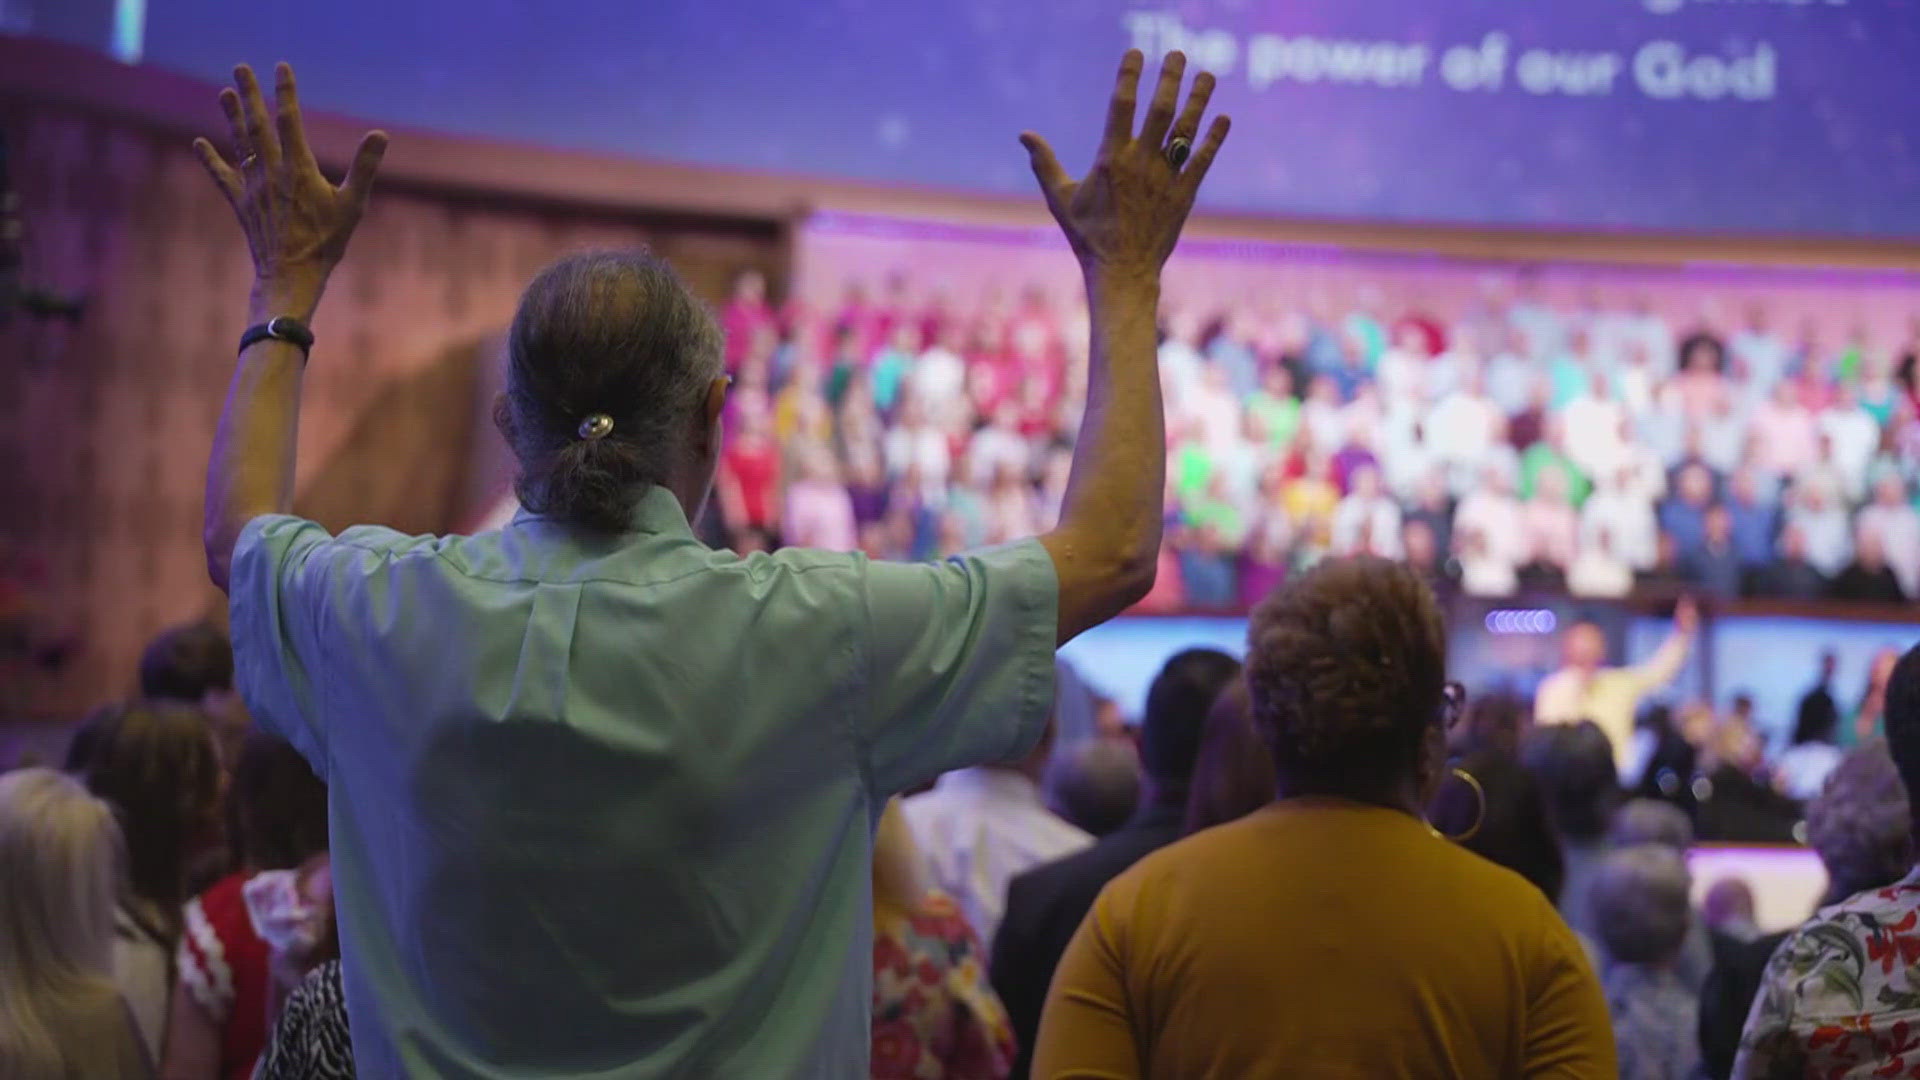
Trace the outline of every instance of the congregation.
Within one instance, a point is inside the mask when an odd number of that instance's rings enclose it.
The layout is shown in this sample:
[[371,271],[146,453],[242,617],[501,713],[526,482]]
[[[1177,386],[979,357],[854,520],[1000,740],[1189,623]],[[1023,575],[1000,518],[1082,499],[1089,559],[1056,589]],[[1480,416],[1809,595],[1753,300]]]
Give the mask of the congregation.
[[[1681,322],[1638,299],[1570,310],[1520,289],[1469,303],[1407,291],[1351,298],[1352,309],[1220,309],[1194,297],[1161,312],[1159,365],[1168,415],[1165,571],[1148,609],[1247,609],[1281,579],[1323,557],[1368,553],[1409,561],[1439,588],[1490,598],[1526,593],[1615,599],[1633,593],[1895,602],[1920,595],[1920,326],[1901,344],[1785,327],[1764,296],[1719,323]],[[773,304],[758,272],[743,273],[723,314],[736,386],[718,492],[730,539],[744,551],[784,543],[918,559],[1028,535],[1056,519],[1086,383],[1085,312],[1034,284],[1011,296],[989,287],[965,304],[920,275],[897,270],[877,290],[856,279],[834,305]]]
[[[135,694],[80,721],[59,768],[24,761],[0,775],[0,1076],[135,1078],[525,1077],[1628,1077],[1916,1075],[1920,899],[1911,793],[1920,792],[1920,645],[1892,656],[1844,722],[1825,672],[1801,711],[1801,767],[1756,759],[1752,711],[1653,707],[1700,619],[1685,599],[1661,661],[1610,668],[1596,627],[1569,628],[1566,665],[1528,702],[1453,682],[1440,594],[1552,562],[1550,545],[1517,545],[1520,483],[1574,519],[1567,587],[1592,552],[1649,573],[1682,538],[1653,508],[1669,479],[1711,553],[1748,481],[1784,484],[1784,523],[1749,579],[1813,554],[1812,515],[1822,515],[1820,580],[1867,576],[1898,598],[1911,506],[1913,402],[1891,363],[1789,361],[1750,403],[1746,353],[1696,335],[1659,374],[1652,353],[1514,357],[1570,376],[1531,384],[1523,410],[1472,404],[1493,386],[1476,358],[1414,323],[1326,369],[1248,353],[1238,376],[1213,337],[1160,326],[1160,274],[1230,126],[1176,51],[1143,89],[1144,56],[1122,58],[1093,167],[1076,180],[1037,133],[1020,141],[1087,284],[1084,359],[1009,374],[1004,399],[908,390],[922,331],[841,319],[845,363],[776,365],[738,304],[717,320],[653,254],[605,251],[561,258],[528,285],[512,324],[497,423],[519,466],[514,520],[476,535],[410,536],[372,524],[333,532],[292,512],[299,402],[321,296],[358,223],[388,140],[371,132],[336,186],[308,149],[291,68],[276,69],[271,106],[249,67],[221,95],[233,151],[195,144],[248,238],[257,281],[208,469],[203,544],[229,619],[168,631],[146,651]],[[1165,580],[1191,605],[1251,601],[1242,655],[1188,648],[1165,660],[1132,722],[1063,741],[1058,647],[1151,598]],[[1775,814],[1799,824],[1829,872],[1825,905],[1785,936],[1762,934],[1748,884],[1717,879],[1696,907],[1688,850]],[[1282,543],[1255,595],[1230,502],[1263,491]],[[1384,507],[1424,490],[1453,538],[1420,558]],[[1635,372],[1678,421],[1669,461],[1617,400]],[[1416,402],[1434,380],[1472,419],[1435,437]],[[1888,414],[1844,450],[1821,421],[1873,402]],[[740,550],[714,550],[694,533],[712,492]],[[1873,477],[1858,523],[1830,488]],[[1805,444],[1777,459],[1769,425],[1784,415]],[[887,380],[862,335],[901,343]],[[1410,414],[1417,468],[1387,448]],[[1236,377],[1270,395],[1258,411],[1232,397]],[[973,513],[955,468],[985,483]],[[1532,407],[1536,437],[1510,434]]]

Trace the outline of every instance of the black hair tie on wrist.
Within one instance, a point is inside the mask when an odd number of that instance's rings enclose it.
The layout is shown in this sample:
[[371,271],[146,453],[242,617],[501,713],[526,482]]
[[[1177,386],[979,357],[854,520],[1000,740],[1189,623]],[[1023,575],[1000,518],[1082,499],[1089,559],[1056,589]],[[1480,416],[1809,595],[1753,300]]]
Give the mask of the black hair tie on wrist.
[[304,358],[309,355],[315,339],[310,329],[300,320],[287,316],[276,316],[263,323],[249,327],[241,337],[238,351],[242,352],[258,342],[269,339],[283,341],[300,348]]

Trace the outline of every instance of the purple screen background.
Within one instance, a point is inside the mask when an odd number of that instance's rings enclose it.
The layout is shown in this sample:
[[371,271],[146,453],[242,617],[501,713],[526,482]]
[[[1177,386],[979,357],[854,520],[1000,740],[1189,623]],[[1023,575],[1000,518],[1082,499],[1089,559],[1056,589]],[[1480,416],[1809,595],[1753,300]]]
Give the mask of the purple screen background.
[[[1193,0],[1154,6],[1091,0],[833,0],[690,3],[685,0],[339,0],[323,7],[233,0],[151,0],[145,48],[149,63],[219,79],[235,61],[294,61],[310,105],[387,122],[649,158],[1015,194],[1032,185],[1016,134],[1026,126],[1049,136],[1071,169],[1089,159],[1116,55],[1135,39],[1126,16],[1150,10],[1232,36],[1239,50],[1215,100],[1238,124],[1203,200],[1218,209],[1326,218],[1697,232],[1920,236],[1920,0]],[[1280,79],[1255,90],[1248,54],[1257,34],[1428,45],[1420,85],[1389,87]],[[1651,41],[1674,41],[1690,56],[1752,57],[1765,46],[1774,53],[1770,99],[1650,98],[1634,79],[1635,52]],[[1518,87],[1519,56],[1531,49],[1619,55],[1621,67],[1606,95],[1532,94]],[[1480,45],[1491,32],[1507,35],[1500,89],[1452,90],[1443,75],[1448,48]]]

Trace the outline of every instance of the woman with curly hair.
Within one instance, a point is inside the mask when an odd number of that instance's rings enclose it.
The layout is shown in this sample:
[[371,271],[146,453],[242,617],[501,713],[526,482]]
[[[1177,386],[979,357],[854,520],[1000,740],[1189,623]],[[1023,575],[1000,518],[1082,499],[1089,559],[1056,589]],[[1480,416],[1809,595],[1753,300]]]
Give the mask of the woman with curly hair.
[[1445,770],[1445,633],[1433,596],[1412,571],[1381,559],[1326,561],[1270,596],[1252,615],[1246,673],[1254,718],[1271,747],[1278,799],[1246,817],[1201,831],[1146,858],[1109,885],[1076,935],[1052,983],[1037,1045],[1036,1076],[1239,1078],[1335,1075],[1377,1077],[1613,1077],[1615,1056],[1606,1004],[1581,946],[1536,885],[1442,838],[1421,816]]

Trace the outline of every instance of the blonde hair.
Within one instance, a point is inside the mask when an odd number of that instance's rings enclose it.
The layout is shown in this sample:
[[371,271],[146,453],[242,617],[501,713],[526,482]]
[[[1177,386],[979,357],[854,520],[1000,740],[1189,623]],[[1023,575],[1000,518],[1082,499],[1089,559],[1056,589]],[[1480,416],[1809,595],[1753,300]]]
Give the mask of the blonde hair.
[[872,859],[874,917],[908,912],[919,906],[929,890],[922,856],[896,799],[889,799],[882,812],[875,833]]
[[111,807],[72,778],[47,768],[28,768],[0,776],[0,1077],[90,1074],[85,1059],[111,1052],[112,1040],[75,1040],[75,1019],[106,1017],[123,1012],[112,977],[114,921],[124,843]]

